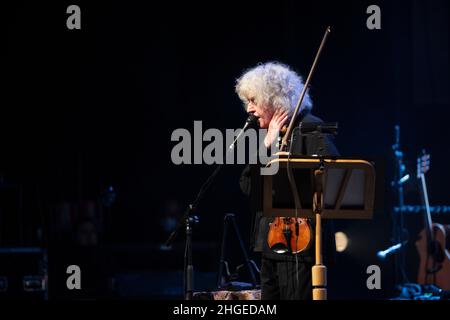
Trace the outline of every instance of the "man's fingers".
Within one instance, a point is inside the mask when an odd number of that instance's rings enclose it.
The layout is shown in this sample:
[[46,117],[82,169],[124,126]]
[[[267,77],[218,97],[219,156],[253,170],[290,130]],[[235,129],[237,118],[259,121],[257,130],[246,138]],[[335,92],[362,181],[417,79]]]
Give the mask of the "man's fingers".
[[285,116],[280,120],[280,124],[283,125],[286,121],[288,118],[287,114],[286,116]]
[[286,121],[286,120],[288,117],[287,113],[285,113],[281,114],[278,118],[278,120],[280,123]]
[[281,115],[281,110],[279,109],[278,108],[275,112],[273,117],[276,119]]
[[274,118],[277,120],[282,119],[286,114],[287,116],[287,112],[283,110],[279,109],[277,109],[274,115]]
[[277,109],[274,113],[272,117],[271,123],[271,127],[275,130],[279,130],[281,128],[288,118],[288,112],[284,110],[280,109]]

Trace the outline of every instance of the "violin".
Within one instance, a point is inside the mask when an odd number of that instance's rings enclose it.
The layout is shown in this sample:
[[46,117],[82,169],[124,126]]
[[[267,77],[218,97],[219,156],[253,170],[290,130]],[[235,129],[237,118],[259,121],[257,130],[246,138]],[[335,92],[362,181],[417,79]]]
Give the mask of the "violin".
[[[309,219],[290,217],[275,217],[269,226],[268,241],[269,248],[276,253],[290,253],[297,254],[309,248],[311,243],[312,235],[312,228]],[[286,134],[286,127],[283,127],[280,132],[282,134]]]
[[268,237],[268,243],[270,248],[277,253],[291,253],[296,254],[308,249],[310,247],[312,236],[312,228],[309,219],[288,217],[275,217],[273,222],[270,225]]
[[[273,221],[269,225],[269,230],[267,239],[269,248],[276,253],[288,253],[297,254],[308,249],[310,247],[312,240],[312,229],[310,219],[295,217],[275,217]],[[327,27],[326,31],[318,50],[307,79],[304,84],[303,89],[300,95],[295,109],[287,130],[282,129],[280,133],[284,133],[280,146],[280,152],[287,152],[287,145],[294,127],[295,121],[299,113],[302,102],[310,82],[321,52],[328,36],[331,31],[330,27]],[[295,181],[290,179],[293,189],[296,190]]]

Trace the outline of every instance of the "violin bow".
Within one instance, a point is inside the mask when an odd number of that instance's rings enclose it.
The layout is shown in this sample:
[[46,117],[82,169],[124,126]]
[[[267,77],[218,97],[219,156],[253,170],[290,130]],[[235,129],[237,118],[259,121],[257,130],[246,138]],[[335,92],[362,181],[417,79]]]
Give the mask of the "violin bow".
[[300,108],[305,94],[310,82],[315,69],[322,50],[329,35],[331,31],[331,27],[329,25],[326,30],[314,60],[308,76],[298,101],[289,125],[287,130],[283,137],[280,148],[280,151],[283,151],[286,147],[288,138],[291,134],[296,119],[298,115],[298,112]]

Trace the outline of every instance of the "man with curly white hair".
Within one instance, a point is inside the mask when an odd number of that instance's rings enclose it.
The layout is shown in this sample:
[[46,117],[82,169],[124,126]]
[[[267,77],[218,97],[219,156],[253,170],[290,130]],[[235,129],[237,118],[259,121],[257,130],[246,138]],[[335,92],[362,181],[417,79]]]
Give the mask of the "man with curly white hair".
[[[236,92],[242,101],[247,112],[257,116],[259,127],[268,130],[264,140],[265,147],[269,148],[276,140],[284,130],[292,117],[304,86],[302,78],[288,66],[278,62],[268,62],[247,70],[236,82]],[[291,253],[276,253],[269,248],[267,241],[269,225],[272,220],[263,216],[261,212],[253,212],[253,220],[251,245],[256,252],[261,252],[261,298],[265,300],[279,300],[298,299],[307,300],[312,298],[311,269],[314,263],[314,244],[306,250],[295,255]],[[312,136],[299,136],[294,134],[291,142],[293,154],[302,155],[311,155],[315,154],[328,155],[337,155],[338,153],[332,141],[331,137],[327,136],[322,140]],[[321,119],[311,114],[312,100],[307,92],[303,100],[296,123],[322,123]],[[331,224],[325,222],[323,226],[324,234],[324,260],[328,262],[332,260],[335,249],[334,236]],[[256,188],[260,187],[261,183],[251,183],[251,171],[248,165],[242,174],[240,184],[243,192],[249,196],[251,187]]]
[[[268,129],[268,135],[264,142],[267,148],[271,144],[278,135],[279,131],[282,127],[292,116],[302,90],[304,86],[301,77],[285,65],[275,62],[270,62],[265,64],[261,64],[247,71],[237,80],[236,91],[240,98],[243,102],[248,113],[252,113],[260,118],[258,120],[260,128]],[[312,102],[308,93],[306,93],[300,111],[303,112],[311,110],[312,106]]]

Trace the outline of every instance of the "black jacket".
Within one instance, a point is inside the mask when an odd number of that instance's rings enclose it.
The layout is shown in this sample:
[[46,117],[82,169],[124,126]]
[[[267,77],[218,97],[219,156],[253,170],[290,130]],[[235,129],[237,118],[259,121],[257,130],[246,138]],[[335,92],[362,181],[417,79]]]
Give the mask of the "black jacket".
[[[268,247],[267,240],[269,225],[273,218],[264,217],[260,209],[260,205],[251,201],[250,209],[252,213],[252,227],[250,243],[251,248],[257,252],[262,252],[263,257],[278,260],[295,260],[295,255],[289,254],[279,254],[274,252]],[[300,138],[297,130],[294,131],[292,146],[292,154],[297,155],[312,155],[316,154],[333,156],[337,156],[338,152],[333,142],[333,137],[330,135],[325,135],[323,139],[315,135],[304,135]],[[240,185],[242,192],[249,196],[253,192],[262,194],[262,179],[256,166],[247,166],[242,173],[240,181]],[[327,220],[323,220],[323,256],[325,264],[334,261],[335,247],[334,229],[331,221]],[[297,254],[300,261],[314,262],[314,223],[313,225],[312,242],[309,249]],[[307,113],[298,117],[298,123],[324,123],[321,119],[312,115],[311,113]],[[255,182],[258,178],[260,180]]]

